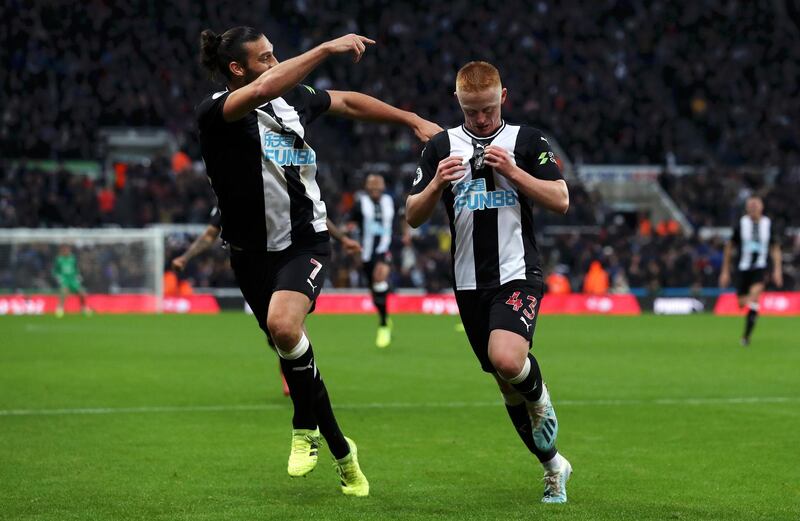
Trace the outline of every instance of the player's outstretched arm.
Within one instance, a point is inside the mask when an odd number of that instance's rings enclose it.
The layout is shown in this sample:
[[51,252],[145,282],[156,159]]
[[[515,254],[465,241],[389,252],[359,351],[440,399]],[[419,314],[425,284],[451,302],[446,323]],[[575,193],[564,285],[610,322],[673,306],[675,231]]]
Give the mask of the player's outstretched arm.
[[438,164],[436,173],[423,190],[418,193],[409,196],[406,201],[406,222],[415,229],[430,219],[445,189],[451,182],[459,179],[464,176],[465,170],[462,157],[452,156],[441,160]]
[[779,242],[776,241],[771,247],[771,252],[773,263],[773,276],[772,274],[773,281],[778,288],[783,288],[782,261],[782,253]]
[[361,245],[356,241],[348,236],[328,217],[326,223],[330,236],[339,242],[340,242],[346,254],[351,255],[355,255],[361,253]]
[[399,109],[371,96],[357,92],[347,91],[328,91],[331,98],[331,105],[328,112],[335,115],[363,121],[397,124],[409,127],[422,142],[426,142],[433,136],[442,131],[440,126],[421,117],[415,113]]
[[195,239],[188,249],[184,253],[172,260],[171,266],[174,271],[182,271],[191,259],[197,255],[208,249],[215,243],[221,232],[221,228],[210,224],[203,233]]
[[727,288],[730,283],[730,264],[732,253],[732,241],[727,241],[724,247],[722,264],[720,272],[719,281],[719,286],[722,288]]
[[262,74],[255,80],[247,85],[232,92],[226,100],[223,109],[223,116],[226,121],[231,122],[240,119],[256,108],[271,100],[279,97],[294,87],[323,61],[333,54],[339,54],[354,53],[354,62],[358,62],[366,49],[366,45],[376,43],[372,40],[356,34],[349,34],[324,43],[298,56],[277,64]]

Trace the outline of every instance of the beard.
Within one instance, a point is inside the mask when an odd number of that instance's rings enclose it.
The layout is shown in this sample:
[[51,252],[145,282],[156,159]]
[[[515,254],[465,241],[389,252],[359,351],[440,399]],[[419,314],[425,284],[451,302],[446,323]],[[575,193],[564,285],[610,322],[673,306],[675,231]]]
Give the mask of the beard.
[[244,84],[246,85],[251,83],[256,80],[259,76],[268,70],[268,68],[260,71],[256,70],[246,67],[244,67]]

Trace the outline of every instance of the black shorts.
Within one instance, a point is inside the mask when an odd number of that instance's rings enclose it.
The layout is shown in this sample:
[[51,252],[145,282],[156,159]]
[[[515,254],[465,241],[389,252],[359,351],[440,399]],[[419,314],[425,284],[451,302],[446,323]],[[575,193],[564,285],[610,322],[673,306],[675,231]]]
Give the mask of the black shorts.
[[497,288],[482,290],[456,290],[455,295],[464,328],[473,350],[485,372],[494,373],[495,369],[491,363],[488,354],[488,345],[490,333],[494,328],[516,333],[526,338],[531,346],[544,288],[543,281],[514,280]]
[[238,284],[246,301],[252,310],[261,328],[272,342],[267,326],[267,314],[272,295],[275,291],[284,290],[296,291],[305,294],[312,302],[309,313],[313,312],[316,299],[319,295],[326,276],[330,250],[328,241],[305,247],[291,248],[278,252],[248,251],[231,248],[231,266]]
[[371,288],[373,283],[373,276],[375,265],[380,262],[390,265],[392,257],[390,251],[382,253],[374,253],[370,259],[362,263],[362,270],[368,282],[369,287]]
[[737,276],[737,296],[744,296],[749,294],[751,287],[755,284],[766,282],[766,270],[762,268],[757,268],[757,269],[738,271]]

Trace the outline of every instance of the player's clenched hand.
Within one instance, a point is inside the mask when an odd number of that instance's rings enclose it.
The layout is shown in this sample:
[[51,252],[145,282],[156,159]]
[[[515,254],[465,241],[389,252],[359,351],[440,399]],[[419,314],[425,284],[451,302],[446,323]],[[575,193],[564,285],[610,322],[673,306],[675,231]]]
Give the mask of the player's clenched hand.
[[180,272],[184,270],[186,266],[186,260],[183,256],[179,256],[172,260],[171,265],[172,269],[177,272]]
[[436,189],[441,189],[447,186],[453,181],[457,180],[464,176],[465,172],[465,166],[462,164],[463,158],[456,156],[451,156],[439,162],[433,182]]
[[375,41],[366,37],[352,33],[324,43],[323,46],[330,52],[334,54],[345,54],[351,52],[353,53],[353,62],[359,62],[366,49],[366,45],[376,43]]
[[492,145],[485,148],[484,157],[485,163],[493,168],[498,173],[507,177],[515,167],[515,163],[511,159],[508,153],[504,148]]
[[437,134],[444,130],[437,124],[417,116],[414,123],[413,128],[416,137],[424,143],[428,141]]
[[362,249],[360,244],[355,240],[348,237],[342,237],[341,242],[342,247],[345,253],[349,255],[356,255],[361,253]]

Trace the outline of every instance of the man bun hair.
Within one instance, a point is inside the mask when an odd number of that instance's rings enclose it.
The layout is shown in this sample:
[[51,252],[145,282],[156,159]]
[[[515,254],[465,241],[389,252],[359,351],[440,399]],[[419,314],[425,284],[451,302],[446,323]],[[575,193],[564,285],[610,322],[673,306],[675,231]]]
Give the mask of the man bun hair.
[[246,63],[247,53],[243,45],[250,42],[255,41],[264,36],[260,31],[248,26],[240,26],[229,29],[220,35],[209,29],[203,30],[200,35],[200,62],[208,72],[211,79],[216,80],[220,79],[229,80],[233,77],[229,67],[229,63],[235,61],[241,63]]
[[200,40],[200,60],[203,66],[212,74],[216,68],[218,51],[222,38],[222,36],[209,29],[201,31]]

